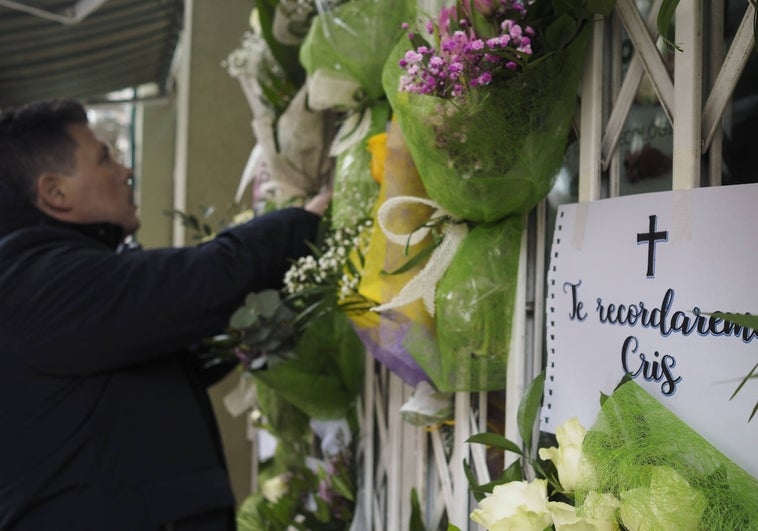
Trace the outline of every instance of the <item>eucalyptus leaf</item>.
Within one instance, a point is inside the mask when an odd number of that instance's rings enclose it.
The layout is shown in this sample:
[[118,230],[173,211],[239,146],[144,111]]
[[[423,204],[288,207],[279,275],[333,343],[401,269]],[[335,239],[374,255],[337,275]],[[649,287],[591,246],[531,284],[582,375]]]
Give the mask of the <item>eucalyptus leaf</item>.
[[269,289],[258,292],[255,297],[253,303],[255,308],[262,317],[271,318],[279,307],[283,304],[278,291]]
[[242,306],[236,310],[230,319],[229,327],[238,330],[245,330],[255,324],[258,318],[257,313],[246,306]]

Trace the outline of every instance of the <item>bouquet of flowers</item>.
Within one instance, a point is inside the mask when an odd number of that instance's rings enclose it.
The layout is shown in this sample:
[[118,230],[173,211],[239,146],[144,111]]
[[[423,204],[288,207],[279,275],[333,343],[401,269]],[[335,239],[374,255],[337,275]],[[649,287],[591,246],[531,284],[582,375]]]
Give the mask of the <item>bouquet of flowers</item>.
[[526,4],[516,0],[458,0],[453,7],[442,8],[435,20],[427,20],[418,31],[406,24],[409,38],[400,39],[383,67],[383,85],[414,162],[434,213],[427,224],[436,238],[424,272],[410,280],[395,300],[377,307],[382,313],[412,301],[411,292],[425,301],[425,306],[436,322],[437,350],[422,341],[411,352],[440,391],[476,391],[502,388],[506,373],[524,214],[549,192],[564,152],[575,102],[583,57],[589,33],[588,21],[597,12],[609,12],[613,2],[556,2],[541,0]]
[[353,459],[354,447],[353,432],[345,421],[316,422],[266,387],[258,389],[258,400],[261,411],[255,410],[251,418],[256,429],[264,430],[276,439],[276,447],[272,455],[261,462],[259,468],[258,489],[243,501],[237,512],[237,526],[240,531],[307,530],[347,530],[351,523],[355,505],[356,470]]
[[[329,153],[329,148],[334,137],[336,116],[333,111],[312,109],[308,104],[304,70],[298,61],[299,45],[279,41],[273,27],[275,19],[279,20],[283,11],[294,16],[297,11],[291,2],[263,2],[251,12],[251,30],[246,32],[241,46],[232,52],[223,64],[231,76],[238,80],[253,114],[252,127],[256,142],[243,172],[237,196],[238,201],[248,184],[253,183],[255,208],[258,212],[271,205],[277,208],[304,201],[308,196],[316,194],[330,182],[334,162]],[[307,15],[301,22],[310,23],[314,17]]]
[[409,38],[399,41],[385,66],[383,82],[394,111],[398,117],[422,179],[431,198],[456,217],[477,222],[496,221],[508,215],[526,212],[550,191],[564,152],[576,99],[590,20],[597,12],[609,15],[614,0],[567,2],[540,0],[528,3],[517,0],[459,0],[454,7],[442,9],[437,19],[427,21],[423,30],[410,29]]
[[[372,172],[380,183],[380,193],[372,210],[372,224],[361,270],[361,279],[358,285],[359,294],[372,304],[362,312],[349,315],[369,354],[413,387],[429,378],[426,371],[420,366],[415,354],[421,351],[434,353],[430,359],[437,359],[434,321],[419,300],[388,312],[379,313],[371,311],[371,307],[385,303],[395,297],[405,283],[420,271],[423,263],[409,265],[404,272],[399,270],[407,260],[403,247],[389,242],[377,218],[379,206],[392,197],[408,195],[423,195],[423,189],[412,161],[408,153],[397,124],[393,122],[385,135],[377,136],[371,144]],[[399,209],[393,219],[393,226],[403,225],[413,228],[423,221],[418,211],[411,209]],[[419,245],[410,245],[410,251],[415,252],[423,243],[419,241]]]
[[314,20],[300,50],[300,60],[307,73],[308,101],[312,109],[339,113],[341,125],[330,148],[330,155],[336,157],[334,176],[333,215],[336,226],[350,225],[355,214],[365,217],[369,215],[378,194],[378,183],[372,179],[369,169],[369,155],[366,142],[371,136],[385,132],[389,116],[389,108],[381,82],[381,71],[392,46],[401,34],[400,22],[408,13],[405,0],[349,0],[330,10],[323,10]]
[[[711,530],[758,529],[758,499],[755,495],[758,482],[694,431],[633,381],[624,379],[611,395],[604,398],[601,410],[589,432],[573,417],[556,430],[557,447],[543,447],[538,450],[540,461],[521,451],[517,445],[497,435],[483,434],[472,437],[471,441],[488,444],[521,454],[541,477],[525,482],[517,463],[494,482],[472,488],[481,502],[471,515],[472,520],[490,529],[518,528],[567,530],[574,529],[616,530],[620,529]],[[542,387],[540,379],[533,384],[522,401],[522,410],[536,414]],[[519,417],[519,425],[523,433],[531,432],[529,414]]]

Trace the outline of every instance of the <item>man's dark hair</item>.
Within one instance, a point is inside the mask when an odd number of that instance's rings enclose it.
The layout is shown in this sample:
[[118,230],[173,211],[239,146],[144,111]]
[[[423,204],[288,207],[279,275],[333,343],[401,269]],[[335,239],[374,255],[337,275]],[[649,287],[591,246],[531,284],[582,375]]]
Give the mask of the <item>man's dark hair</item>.
[[78,123],[88,123],[87,113],[81,103],[71,100],[51,100],[31,103],[14,109],[8,109],[0,114],[0,183],[32,202],[36,200],[36,178],[45,171],[69,172],[74,170],[76,142],[67,131],[67,125]]

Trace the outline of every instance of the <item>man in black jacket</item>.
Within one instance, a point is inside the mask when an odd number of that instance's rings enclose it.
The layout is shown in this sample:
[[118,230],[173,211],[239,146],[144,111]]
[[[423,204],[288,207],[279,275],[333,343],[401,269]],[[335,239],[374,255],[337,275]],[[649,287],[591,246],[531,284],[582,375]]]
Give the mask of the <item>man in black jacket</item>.
[[305,241],[313,241],[326,199],[320,196],[305,209],[292,208],[275,212],[221,233],[214,240],[197,247],[126,252],[116,251],[123,239],[139,227],[131,186],[132,172],[114,159],[110,148],[93,133],[82,105],[69,100],[32,104],[0,115],[0,530],[58,531],[234,530],[233,500],[216,425],[205,389],[208,379],[186,347],[225,328],[229,317],[249,292],[278,287],[291,261],[309,252]]

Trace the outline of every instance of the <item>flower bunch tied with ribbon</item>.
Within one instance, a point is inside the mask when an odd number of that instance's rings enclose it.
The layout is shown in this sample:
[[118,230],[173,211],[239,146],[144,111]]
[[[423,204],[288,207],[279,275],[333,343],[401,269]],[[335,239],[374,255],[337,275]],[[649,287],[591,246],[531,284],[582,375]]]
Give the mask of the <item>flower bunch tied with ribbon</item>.
[[567,2],[556,0],[458,0],[453,6],[441,9],[436,18],[429,18],[417,27],[406,25],[408,35],[397,44],[384,69],[384,86],[407,140],[422,179],[430,197],[455,216],[474,222],[493,222],[509,215],[526,212],[548,193],[565,151],[592,19],[596,14],[609,15],[615,0],[575,0]]
[[[373,310],[388,312],[420,298],[436,322],[436,349],[417,341],[420,348],[408,348],[439,391],[474,391],[503,389],[505,382],[525,213],[549,192],[566,147],[590,25],[587,21],[598,12],[608,13],[613,0],[597,2],[537,0],[528,4],[515,0],[460,0],[432,18],[417,15],[419,26],[404,25],[407,34],[399,40],[384,66],[382,82],[424,188],[424,194],[414,198],[394,198],[380,206],[378,220],[395,218],[397,208],[428,209],[430,218],[421,225],[405,229],[408,248],[426,233],[435,234],[424,270],[406,284],[396,297]],[[403,233],[389,227],[386,238],[395,242]]]
[[[659,529],[669,531],[758,529],[758,500],[755,495],[758,482],[633,381],[625,378],[610,396],[602,396],[602,407],[589,431],[574,416],[557,427],[553,446],[543,438],[535,456],[500,435],[485,433],[473,436],[469,442],[487,444],[523,456],[493,481],[470,487],[480,504],[471,512],[471,519],[487,529],[517,529],[594,530],[601,531]],[[519,429],[526,447],[530,449],[532,427],[542,394],[542,375],[528,389],[519,412]],[[475,484],[473,472],[469,470],[469,478]]]

